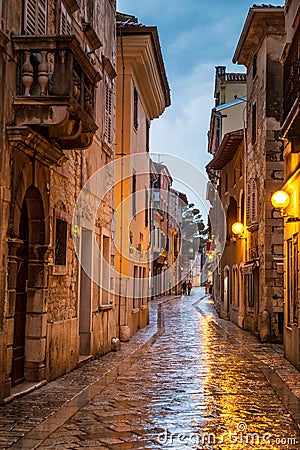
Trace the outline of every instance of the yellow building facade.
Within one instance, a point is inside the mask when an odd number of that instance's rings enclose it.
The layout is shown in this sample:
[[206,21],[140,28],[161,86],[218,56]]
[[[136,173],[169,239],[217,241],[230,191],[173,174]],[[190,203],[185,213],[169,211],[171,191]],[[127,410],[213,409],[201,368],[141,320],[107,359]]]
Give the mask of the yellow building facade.
[[290,0],[285,2],[285,21],[286,41],[280,58],[284,68],[283,91],[283,113],[281,133],[284,146],[284,182],[281,189],[289,195],[285,205],[277,204],[278,208],[274,210],[274,214],[285,216],[284,223],[284,303],[285,307],[284,314],[284,345],[285,357],[300,370],[300,341],[299,282],[299,223],[300,209],[299,205],[300,179],[300,159],[299,155],[300,145],[299,72],[298,66],[299,56],[300,30],[299,22],[300,18],[299,0]]
[[163,61],[156,27],[149,27],[138,23],[137,19],[133,16],[118,14],[117,19],[117,79],[116,166],[118,182],[115,187],[116,231],[116,270],[118,274],[116,284],[118,334],[121,340],[126,341],[139,329],[144,327],[149,321],[148,300],[150,283],[149,279],[150,265],[149,259],[150,239],[150,162],[148,158],[150,124],[153,119],[159,117],[170,104],[170,92]]

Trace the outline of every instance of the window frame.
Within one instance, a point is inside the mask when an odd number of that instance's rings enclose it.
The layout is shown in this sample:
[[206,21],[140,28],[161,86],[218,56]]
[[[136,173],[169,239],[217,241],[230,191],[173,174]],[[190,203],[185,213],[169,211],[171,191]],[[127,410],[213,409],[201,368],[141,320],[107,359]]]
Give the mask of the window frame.
[[[55,227],[54,250],[54,265],[60,267],[65,267],[67,264],[67,251],[68,229],[68,222],[60,217],[55,217]],[[59,241],[62,246],[62,250],[58,248],[58,239],[59,235],[60,237]]]
[[108,145],[112,145],[113,139],[113,89],[111,85],[111,84],[106,81],[105,84],[105,107],[104,130],[105,140]]
[[[46,35],[47,33],[48,4],[48,0],[24,0],[23,15],[23,23],[24,33],[27,35]],[[41,18],[45,20],[40,21]],[[39,29],[41,26],[41,30]]]
[[252,105],[251,116],[252,120],[251,123],[251,142],[253,146],[256,143],[257,139],[257,104],[255,101]]
[[287,276],[287,326],[296,325],[298,324],[298,292],[299,288],[298,275],[299,245],[298,232],[291,237],[292,238],[287,239]]
[[258,219],[258,196],[257,181],[254,179],[256,178],[252,178],[247,182],[246,186],[247,190],[246,195],[246,223],[249,225],[254,224],[252,223],[257,223]]
[[132,171],[131,180],[131,210],[132,218],[136,218],[136,213],[137,209],[136,198],[137,178],[136,171],[134,170]]
[[[60,18],[60,34],[63,35],[70,35],[72,32],[72,18],[68,12],[67,9],[63,3],[61,3]],[[65,26],[65,30],[63,29]],[[65,17],[65,21],[64,19]]]

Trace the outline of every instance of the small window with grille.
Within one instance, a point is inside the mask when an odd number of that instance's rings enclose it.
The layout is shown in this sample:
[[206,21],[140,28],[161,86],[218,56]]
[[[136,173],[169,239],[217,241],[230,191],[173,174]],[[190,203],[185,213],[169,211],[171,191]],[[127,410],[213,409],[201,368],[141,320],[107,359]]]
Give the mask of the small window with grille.
[[66,265],[67,239],[67,222],[63,220],[56,218],[55,225],[55,265],[64,266]]
[[246,220],[248,225],[252,224],[257,222],[258,218],[258,214],[257,195],[257,184],[255,179],[251,179],[251,180],[247,182],[247,188],[246,215]]

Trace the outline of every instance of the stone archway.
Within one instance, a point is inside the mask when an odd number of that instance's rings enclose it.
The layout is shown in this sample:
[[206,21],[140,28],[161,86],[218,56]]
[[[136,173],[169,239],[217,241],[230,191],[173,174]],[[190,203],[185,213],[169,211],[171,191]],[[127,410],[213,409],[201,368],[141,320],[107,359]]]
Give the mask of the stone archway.
[[40,192],[36,187],[32,186],[27,189],[20,208],[16,215],[18,216],[17,237],[9,241],[10,256],[9,279],[9,291],[15,305],[13,314],[14,324],[14,330],[12,346],[12,361],[11,382],[13,386],[25,380],[30,381],[39,381],[45,378],[46,321],[46,312],[47,264],[45,260],[45,253],[47,249],[45,242],[45,220],[43,202]]

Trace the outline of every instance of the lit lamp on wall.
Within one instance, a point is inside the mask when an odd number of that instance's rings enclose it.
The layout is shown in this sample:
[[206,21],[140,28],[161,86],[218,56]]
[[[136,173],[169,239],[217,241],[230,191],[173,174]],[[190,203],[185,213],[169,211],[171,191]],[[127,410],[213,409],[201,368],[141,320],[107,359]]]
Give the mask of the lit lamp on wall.
[[294,215],[289,213],[285,213],[284,210],[286,209],[290,202],[290,198],[289,194],[282,190],[279,190],[274,193],[271,198],[271,202],[274,208],[280,211],[281,216],[284,217],[288,217],[287,222],[296,222],[300,221],[300,218],[295,216]]
[[235,222],[232,226],[232,231],[235,235],[239,235],[243,233],[244,229],[244,227],[242,223],[240,222]]
[[233,233],[236,237],[241,239],[246,238],[244,235],[245,228],[243,224],[240,222],[235,222],[234,224],[233,222],[232,229],[231,227]]

